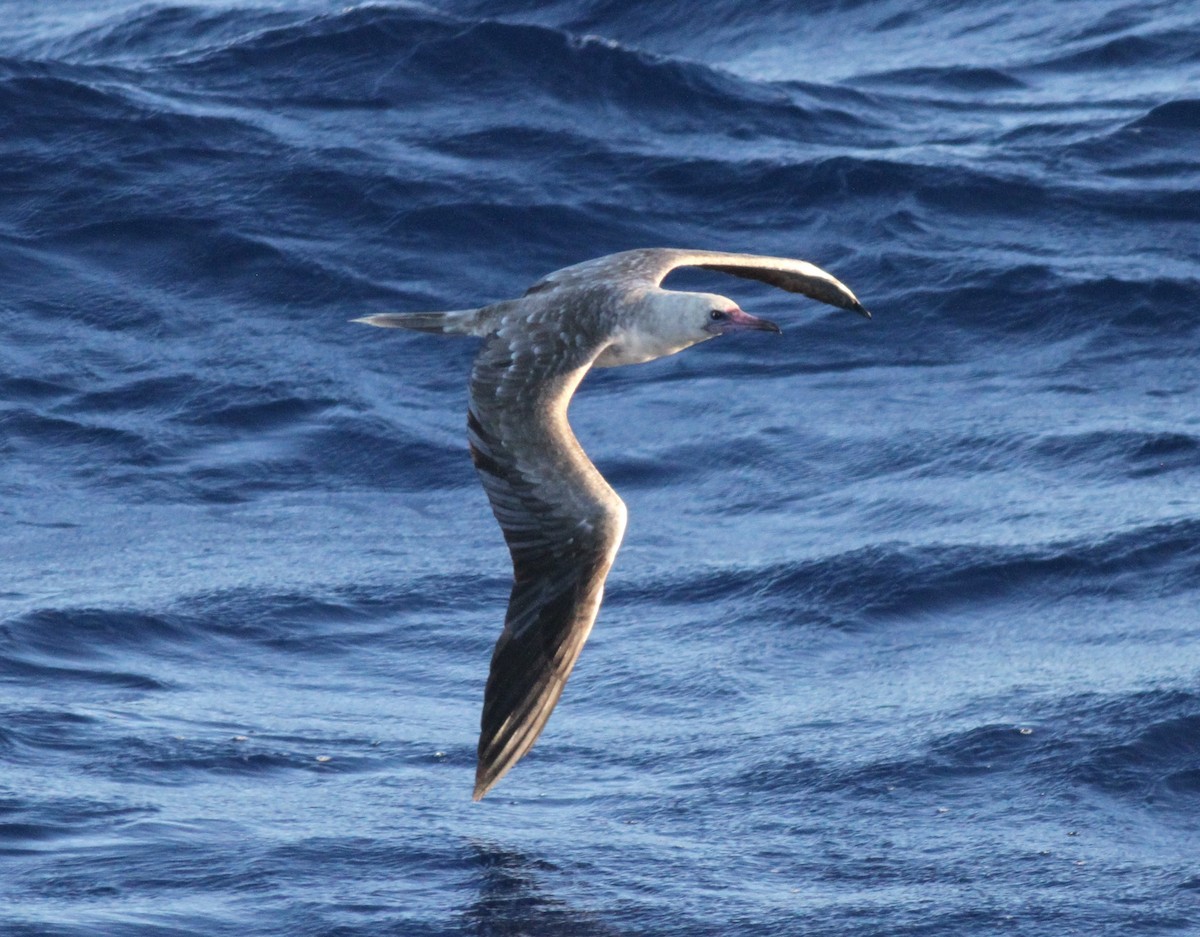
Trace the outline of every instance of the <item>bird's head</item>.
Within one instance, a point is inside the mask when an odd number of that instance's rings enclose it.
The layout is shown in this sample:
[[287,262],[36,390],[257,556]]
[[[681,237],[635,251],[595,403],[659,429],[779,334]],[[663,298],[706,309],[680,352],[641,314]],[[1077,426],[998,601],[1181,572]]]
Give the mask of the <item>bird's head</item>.
[[774,323],[746,314],[731,299],[711,294],[656,290],[645,295],[635,305],[632,314],[613,337],[613,343],[596,359],[595,366],[606,367],[638,363],[673,354],[700,342],[731,332],[754,330],[779,333],[780,329]]
[[764,331],[778,333],[782,330],[774,323],[743,312],[733,300],[714,294],[664,291],[658,294],[659,322],[665,332],[674,333],[679,339],[691,344],[733,332],[746,331]]

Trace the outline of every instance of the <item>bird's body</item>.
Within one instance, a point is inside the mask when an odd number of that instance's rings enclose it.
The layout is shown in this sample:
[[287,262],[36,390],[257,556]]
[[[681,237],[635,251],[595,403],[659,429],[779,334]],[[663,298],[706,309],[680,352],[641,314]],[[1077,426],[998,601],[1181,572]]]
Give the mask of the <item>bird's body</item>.
[[471,454],[513,558],[514,581],[503,631],[495,647],[485,694],[474,797],[477,801],[529,750],[545,725],[593,625],[602,600],[604,584],[625,530],[625,506],[581,449],[567,421],[568,402],[588,369],[638,363],[665,356],[726,332],[748,330],[780,331],[771,323],[748,315],[723,296],[662,290],[658,285],[673,268],[696,266],[759,280],[870,316],[848,288],[819,268],[801,261],[751,255],[668,249],[642,249],[606,256],[559,270],[534,284],[523,297],[470,310],[372,315],[356,321],[379,326],[478,336],[485,340],[471,371],[468,431]]

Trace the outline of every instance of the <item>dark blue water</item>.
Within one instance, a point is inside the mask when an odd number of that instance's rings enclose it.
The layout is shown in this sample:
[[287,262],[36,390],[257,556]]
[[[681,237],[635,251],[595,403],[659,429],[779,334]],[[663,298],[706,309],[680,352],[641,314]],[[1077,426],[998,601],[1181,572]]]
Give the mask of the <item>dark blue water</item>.
[[[897,0],[738,2],[157,3],[7,0],[0,15],[0,932],[15,937],[162,935],[1200,935],[1200,20],[1194,2]],[[595,633],[541,742],[481,805],[470,800],[481,691],[508,593],[508,556],[464,449],[469,341],[369,330],[346,321],[371,312],[465,307],[516,295],[550,269],[646,244],[797,255],[833,270],[876,312],[872,322],[749,282],[691,274],[672,282],[717,290],[784,325],[784,336],[743,336],[587,379],[571,412],[580,439],[630,507],[630,525]]]

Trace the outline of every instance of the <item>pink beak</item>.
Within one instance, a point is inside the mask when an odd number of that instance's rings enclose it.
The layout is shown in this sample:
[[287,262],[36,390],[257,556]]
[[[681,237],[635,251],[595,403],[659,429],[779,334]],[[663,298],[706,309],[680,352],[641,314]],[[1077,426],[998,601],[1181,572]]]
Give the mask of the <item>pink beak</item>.
[[781,329],[773,322],[747,314],[739,308],[735,307],[726,311],[723,319],[712,321],[705,329],[716,335],[721,335],[739,331],[756,330],[777,333],[781,333]]

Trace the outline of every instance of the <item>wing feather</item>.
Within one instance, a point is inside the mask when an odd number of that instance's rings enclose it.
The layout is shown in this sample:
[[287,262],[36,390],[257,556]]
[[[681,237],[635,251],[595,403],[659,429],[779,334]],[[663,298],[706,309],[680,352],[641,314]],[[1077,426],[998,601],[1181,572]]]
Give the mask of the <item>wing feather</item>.
[[526,322],[518,333],[501,330],[484,344],[472,373],[468,428],[472,457],[512,555],[514,578],[504,628],[494,650],[484,697],[474,798],[478,801],[529,750],[546,724],[593,625],[602,599],[604,582],[624,532],[625,507],[584,454],[567,423],[566,411],[571,395],[603,345],[599,342],[567,342],[553,330]]
[[801,260],[761,255],[667,248],[643,248],[608,255],[556,271],[532,286],[528,293],[544,292],[561,285],[574,286],[598,279],[624,280],[649,286],[658,286],[669,273],[681,267],[697,267],[757,280],[787,291],[799,293],[827,304],[857,312],[869,318],[870,314],[847,286],[816,265]]

